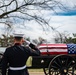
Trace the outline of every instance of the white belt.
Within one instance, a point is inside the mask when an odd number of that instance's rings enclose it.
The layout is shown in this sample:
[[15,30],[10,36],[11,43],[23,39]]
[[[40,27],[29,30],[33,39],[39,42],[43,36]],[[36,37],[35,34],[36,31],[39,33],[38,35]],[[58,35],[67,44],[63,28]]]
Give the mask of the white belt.
[[22,67],[9,67],[10,70],[22,70],[26,68],[26,65]]

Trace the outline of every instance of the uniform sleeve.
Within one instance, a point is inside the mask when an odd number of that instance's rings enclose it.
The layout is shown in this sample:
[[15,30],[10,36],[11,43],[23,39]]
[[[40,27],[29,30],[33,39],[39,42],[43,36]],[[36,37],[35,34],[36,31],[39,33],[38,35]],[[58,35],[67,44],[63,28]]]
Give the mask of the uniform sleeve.
[[40,51],[34,44],[31,43],[28,45],[32,48],[29,48],[30,54],[32,56],[40,56]]
[[2,75],[6,75],[7,65],[8,61],[7,54],[7,49],[6,49],[3,56],[2,61]]

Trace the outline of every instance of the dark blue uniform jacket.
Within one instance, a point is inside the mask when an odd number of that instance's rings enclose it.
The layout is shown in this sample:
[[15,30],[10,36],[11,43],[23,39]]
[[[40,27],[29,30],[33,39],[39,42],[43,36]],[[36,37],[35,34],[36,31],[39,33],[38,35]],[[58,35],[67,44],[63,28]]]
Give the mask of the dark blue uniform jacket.
[[[2,59],[2,75],[6,75],[6,69],[7,69],[7,66],[9,64],[10,67],[21,67],[24,66],[26,64],[26,62],[29,56],[39,56],[40,55],[40,52],[36,46],[30,43],[29,47],[25,47],[20,45],[20,44],[16,43],[14,46],[12,46],[6,49],[3,56],[3,59]],[[12,75],[11,73],[10,75]],[[29,48],[29,47],[31,47]],[[15,74],[14,74],[15,75]],[[17,75],[17,74],[16,75]]]

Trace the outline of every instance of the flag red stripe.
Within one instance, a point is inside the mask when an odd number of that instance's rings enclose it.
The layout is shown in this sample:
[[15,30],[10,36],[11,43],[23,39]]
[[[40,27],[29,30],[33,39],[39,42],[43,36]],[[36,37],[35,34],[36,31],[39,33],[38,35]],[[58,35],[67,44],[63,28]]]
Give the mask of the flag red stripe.
[[42,52],[41,55],[53,55],[64,54],[68,54],[68,52]]
[[49,55],[47,54],[51,55],[62,54],[68,54],[67,47],[67,45],[65,44],[41,44],[39,47],[40,51],[42,55]]
[[43,49],[67,49],[67,47],[43,47],[39,48],[40,50]]
[[55,55],[58,54],[68,54],[68,52],[50,52],[48,53],[52,55],[55,54]]

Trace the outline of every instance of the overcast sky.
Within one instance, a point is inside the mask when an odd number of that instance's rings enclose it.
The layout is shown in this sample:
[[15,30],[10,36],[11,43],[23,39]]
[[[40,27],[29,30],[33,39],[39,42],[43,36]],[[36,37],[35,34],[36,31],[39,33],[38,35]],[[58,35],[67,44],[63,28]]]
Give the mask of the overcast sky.
[[[69,0],[71,1],[67,0],[61,0],[66,7],[68,7],[69,11],[68,10],[66,11],[59,10],[59,8],[56,9],[57,14],[56,16],[55,12],[50,12],[49,10],[47,11],[43,10],[42,13],[42,14],[46,14],[42,16],[44,17],[44,18],[48,20],[49,20],[49,25],[55,28],[57,29],[55,30],[58,30],[60,32],[65,32],[65,31],[69,33],[76,33],[76,3],[75,5],[76,1],[76,0]],[[44,32],[41,26],[37,23],[34,21],[28,21],[30,22],[25,22],[25,26],[27,27],[21,26],[21,27],[18,25],[14,26],[15,30],[19,31],[19,32],[23,33],[28,37],[36,38],[40,36],[47,39],[49,38],[53,38],[54,34],[54,33],[51,29],[50,27],[47,31],[47,28],[45,33],[45,30]],[[4,25],[0,26],[0,33],[1,35],[4,26],[2,26]]]

